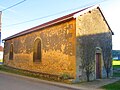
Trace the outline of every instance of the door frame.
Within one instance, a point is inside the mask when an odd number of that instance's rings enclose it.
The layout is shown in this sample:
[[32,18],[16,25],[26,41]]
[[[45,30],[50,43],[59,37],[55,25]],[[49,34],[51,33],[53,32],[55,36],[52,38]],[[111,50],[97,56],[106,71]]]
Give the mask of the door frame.
[[101,70],[102,69],[101,66],[101,53],[96,53],[96,79],[100,79],[102,77]]
[[[101,79],[102,77],[102,49],[100,47],[96,47],[95,58],[95,79]],[[98,71],[99,75],[98,77],[97,74],[98,76],[97,72],[97,67],[99,68],[99,73]],[[98,58],[98,62],[99,66],[97,66],[97,62],[97,58]],[[99,57],[97,57],[97,56],[98,56]],[[99,63],[100,63],[100,64],[99,65]]]

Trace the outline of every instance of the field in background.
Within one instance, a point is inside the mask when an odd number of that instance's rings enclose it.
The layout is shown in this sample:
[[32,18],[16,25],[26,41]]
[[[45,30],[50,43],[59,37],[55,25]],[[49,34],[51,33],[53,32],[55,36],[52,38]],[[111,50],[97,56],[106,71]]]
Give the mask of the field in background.
[[112,65],[120,65],[120,60],[113,60]]
[[[116,77],[120,77],[120,71],[119,73],[120,65],[120,60],[113,60],[112,64],[113,66],[113,76]],[[108,90],[120,90],[120,80],[114,83],[109,84],[102,87],[103,89]],[[117,72],[117,70],[118,70],[118,71]]]
[[3,62],[3,59],[0,59],[0,64],[4,63]]
[[3,62],[2,58],[1,60],[0,58],[0,62]]

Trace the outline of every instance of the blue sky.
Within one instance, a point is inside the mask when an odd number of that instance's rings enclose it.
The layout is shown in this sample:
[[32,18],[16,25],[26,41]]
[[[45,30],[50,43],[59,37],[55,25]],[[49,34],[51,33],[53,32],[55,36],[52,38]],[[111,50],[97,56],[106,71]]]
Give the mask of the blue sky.
[[[115,34],[113,37],[113,49],[119,49],[120,51],[120,41],[119,36],[120,30],[119,32],[120,10],[120,0],[27,0],[23,3],[19,4],[19,5],[7,10],[3,12],[2,13],[2,39],[12,35],[19,32],[27,29],[38,25],[56,18],[67,14],[78,10],[82,8],[87,7],[93,5],[97,3],[100,4],[100,7],[108,23]],[[1,0],[0,3],[0,10],[2,10],[6,8],[23,0]],[[66,12],[49,17],[42,19],[37,20],[30,22],[20,24],[16,25],[12,25],[15,24],[31,20],[42,17],[57,13],[66,10],[67,10]],[[99,3],[100,2],[102,3]]]

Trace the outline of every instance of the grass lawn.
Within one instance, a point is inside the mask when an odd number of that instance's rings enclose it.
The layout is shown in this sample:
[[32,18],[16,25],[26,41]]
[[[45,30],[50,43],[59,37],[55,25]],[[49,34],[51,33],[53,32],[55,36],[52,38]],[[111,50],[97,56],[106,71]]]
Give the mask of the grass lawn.
[[64,76],[62,75],[63,76],[59,76],[55,75],[57,76],[53,75],[54,76],[51,75],[50,77],[50,74],[46,74],[38,73],[27,71],[28,70],[17,69],[3,65],[0,65],[0,71],[2,71],[16,74],[20,75],[27,76],[40,79],[45,80],[59,82],[63,82],[64,83],[71,84],[71,82],[67,79],[71,78],[69,76],[65,76],[68,74],[64,74]]
[[103,86],[102,88],[106,90],[120,90],[120,80],[114,83]]
[[113,65],[113,68],[120,68],[120,65]]
[[[113,60],[113,69],[115,69],[120,68],[120,60]],[[116,77],[120,77],[120,72],[114,72],[113,75],[114,76]]]
[[[102,88],[106,90],[120,90],[120,80],[114,83],[103,86]],[[120,68],[120,59],[119,61],[113,60],[113,69],[115,69]],[[116,77],[120,77],[120,72],[113,72],[113,76]]]
[[[49,80],[47,79],[46,78],[46,77],[39,76],[39,75],[28,72],[19,70],[14,70],[3,65],[1,65],[0,68],[1,71],[4,71],[18,74],[26,76],[34,77],[37,78]],[[120,80],[116,82],[111,84],[106,85],[102,87],[100,87],[106,90],[120,90]],[[119,61],[113,60],[113,69],[115,69],[120,68],[120,59]],[[115,77],[120,77],[120,72],[114,72],[113,75]],[[55,81],[57,81],[52,79],[54,78],[49,79]]]

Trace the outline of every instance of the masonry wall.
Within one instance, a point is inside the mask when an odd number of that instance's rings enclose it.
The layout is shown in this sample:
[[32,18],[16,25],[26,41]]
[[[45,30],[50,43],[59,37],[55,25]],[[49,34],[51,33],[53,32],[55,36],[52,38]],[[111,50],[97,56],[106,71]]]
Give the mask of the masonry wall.
[[[76,51],[75,53],[75,25],[76,27],[75,19],[73,19],[55,25],[36,31],[38,32],[33,32],[26,35],[14,38],[5,42],[4,57],[4,64],[10,66],[21,69],[29,70],[32,71],[45,73],[57,75],[61,75],[67,73],[71,76],[75,78],[76,74],[75,69],[76,71],[75,55]],[[33,60],[33,53],[34,41],[38,38],[40,38],[42,43],[42,61],[39,63],[34,63]],[[14,55],[13,60],[9,60],[10,45],[13,44],[13,49]]]
[[[99,9],[97,8],[90,11],[76,18],[76,49],[76,53],[77,63],[76,61],[77,67],[77,81],[83,81],[87,79],[86,75],[86,71],[84,67],[89,67],[87,66],[92,67],[92,73],[90,74],[90,78],[91,80],[96,79],[96,58],[97,48],[101,49],[99,53],[101,54],[101,78],[105,78],[106,77],[106,73],[104,64],[106,64],[103,62],[111,61],[107,63],[111,65],[112,65],[111,51],[112,49],[112,34],[107,25],[105,20],[102,15]],[[85,62],[90,62],[91,64],[91,66],[87,63]]]

